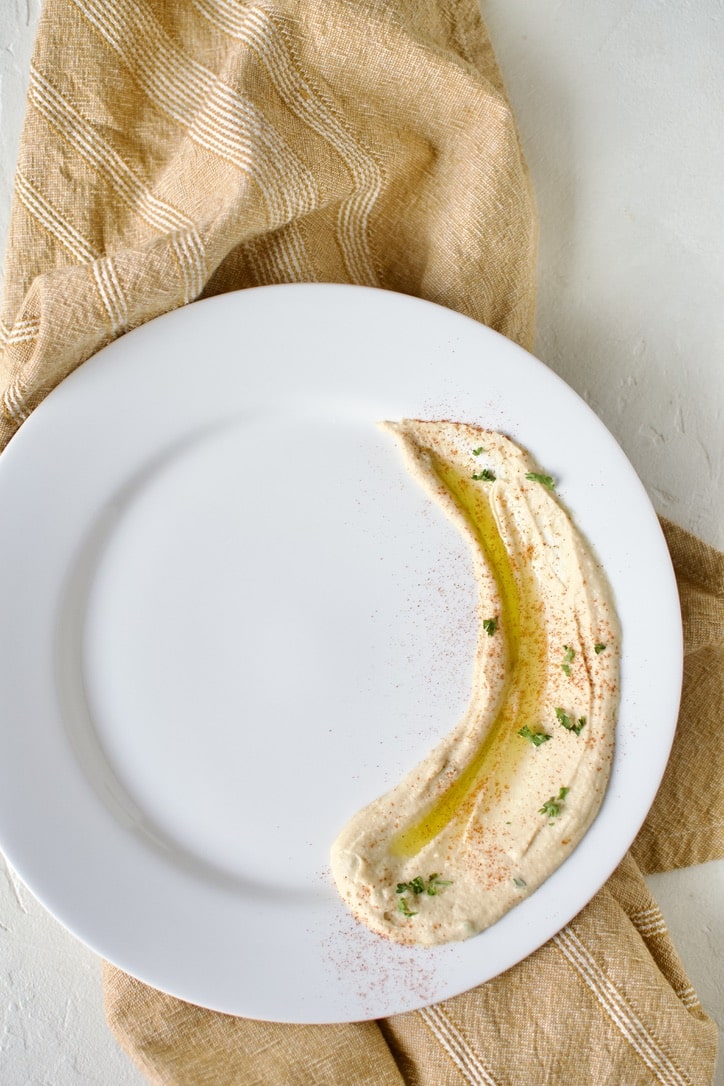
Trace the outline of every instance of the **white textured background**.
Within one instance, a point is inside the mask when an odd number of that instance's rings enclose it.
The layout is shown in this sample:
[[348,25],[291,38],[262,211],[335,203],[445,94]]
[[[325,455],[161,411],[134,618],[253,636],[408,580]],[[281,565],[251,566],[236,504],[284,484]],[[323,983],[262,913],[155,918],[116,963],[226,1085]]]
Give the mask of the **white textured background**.
[[[658,510],[720,548],[724,548],[724,426],[724,238],[722,234],[722,188],[724,180],[724,11],[721,0],[682,0],[666,5],[657,0],[483,0],[482,7],[513,103],[536,190],[541,222],[540,277],[537,354],[583,395],[621,442]],[[0,862],[0,1083],[4,1086],[139,1086],[144,1081],[117,1047],[103,1022],[99,962],[44,911]],[[650,879],[702,1003],[722,1024],[724,1016],[724,861]],[[3,249],[33,36],[41,0],[0,0],[0,245]],[[724,1086],[724,1057],[715,1081]]]

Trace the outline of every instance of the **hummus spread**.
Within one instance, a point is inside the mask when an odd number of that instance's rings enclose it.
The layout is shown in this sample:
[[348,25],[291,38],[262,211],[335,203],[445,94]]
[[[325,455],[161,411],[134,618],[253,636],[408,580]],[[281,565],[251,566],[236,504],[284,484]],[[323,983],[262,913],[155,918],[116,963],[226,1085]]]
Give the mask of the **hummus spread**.
[[374,931],[397,942],[429,945],[464,939],[484,929],[536,889],[571,853],[594,819],[603,798],[611,766],[618,703],[620,634],[611,596],[603,572],[556,496],[554,483],[522,449],[501,434],[460,423],[408,420],[383,424],[399,439],[415,474],[441,504],[471,543],[478,593],[479,628],[471,696],[463,719],[426,759],[389,792],[353,816],[332,847],[332,873],[339,892],[355,916]]

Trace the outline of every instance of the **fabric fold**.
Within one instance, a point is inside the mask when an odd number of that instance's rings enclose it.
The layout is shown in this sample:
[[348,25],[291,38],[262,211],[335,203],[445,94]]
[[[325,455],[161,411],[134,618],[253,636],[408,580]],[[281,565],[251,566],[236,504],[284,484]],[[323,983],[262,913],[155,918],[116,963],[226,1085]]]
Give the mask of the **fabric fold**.
[[724,752],[720,743],[711,739],[719,733],[724,702],[724,554],[665,519],[662,524],[676,572],[683,620],[685,665],[680,714],[671,756],[659,791],[648,816],[632,848],[632,853],[644,873],[663,872],[719,858],[724,855],[724,811],[722,807],[722,781],[724,777]]

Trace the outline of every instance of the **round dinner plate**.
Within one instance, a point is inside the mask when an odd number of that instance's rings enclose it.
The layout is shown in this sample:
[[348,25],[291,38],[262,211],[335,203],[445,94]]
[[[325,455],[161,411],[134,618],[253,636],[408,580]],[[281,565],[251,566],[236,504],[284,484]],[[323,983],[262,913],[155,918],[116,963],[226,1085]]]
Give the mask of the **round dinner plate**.
[[[500,335],[445,308],[390,292],[335,285],[296,285],[254,289],[204,300],[154,320],[100,351],[43,401],[0,456],[0,690],[0,846],[29,888],[66,927],[102,956],[149,984],[193,1003],[242,1016],[290,1022],[342,1022],[400,1013],[464,991],[519,962],[565,925],[597,891],[628,849],[656,793],[672,743],[680,693],[682,650],[677,591],[661,529],[643,488],[617,443],[586,404],[544,365]],[[329,845],[351,814],[392,785],[455,725],[467,701],[477,634],[475,587],[467,543],[408,472],[398,446],[376,423],[401,417],[450,418],[501,430],[523,445],[557,481],[561,499],[593,546],[611,582],[622,626],[622,693],[613,773],[600,814],[578,848],[544,885],[487,931],[465,942],[432,948],[403,948],[375,936],[350,917],[333,887],[328,868]]]

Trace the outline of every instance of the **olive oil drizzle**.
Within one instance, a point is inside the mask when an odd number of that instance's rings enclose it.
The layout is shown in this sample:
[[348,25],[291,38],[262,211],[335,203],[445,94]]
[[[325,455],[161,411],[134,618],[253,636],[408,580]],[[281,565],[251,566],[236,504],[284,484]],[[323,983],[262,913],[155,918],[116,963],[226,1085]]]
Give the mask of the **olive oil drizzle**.
[[494,491],[490,485],[475,484],[447,461],[430,450],[425,450],[429,470],[443,485],[464,519],[489,567],[500,596],[501,610],[496,636],[503,638],[506,677],[497,712],[487,733],[470,760],[457,777],[417,821],[400,830],[391,840],[390,850],[393,855],[410,858],[418,853],[455,819],[459,821],[461,832],[482,790],[488,791],[491,804],[495,800],[495,786],[503,784],[515,771],[521,760],[530,753],[515,735],[520,727],[537,725],[537,712],[545,682],[546,634],[541,618],[541,606],[533,573],[520,558],[511,558],[498,527],[492,503]]

